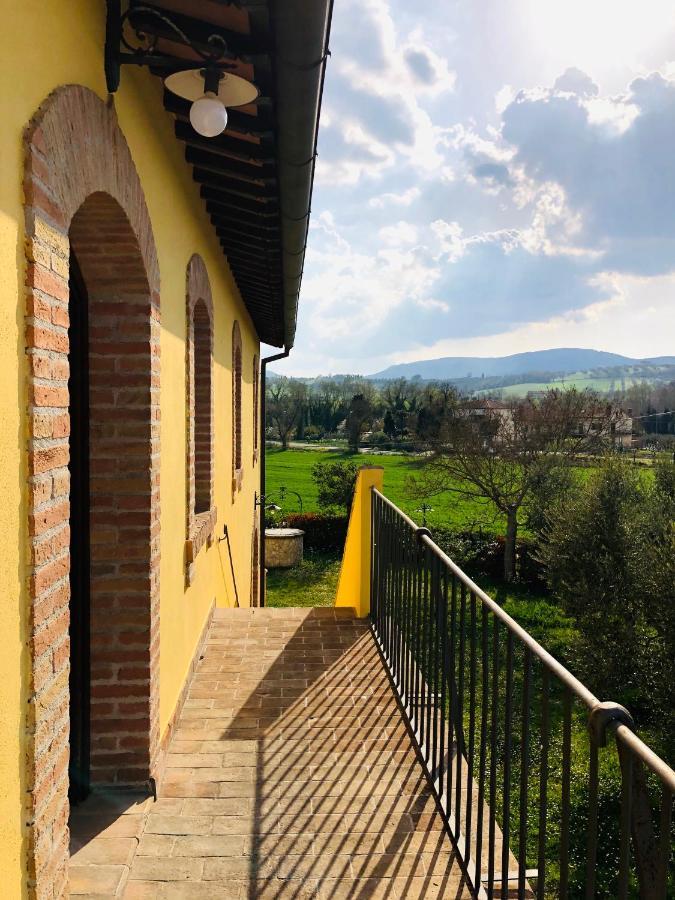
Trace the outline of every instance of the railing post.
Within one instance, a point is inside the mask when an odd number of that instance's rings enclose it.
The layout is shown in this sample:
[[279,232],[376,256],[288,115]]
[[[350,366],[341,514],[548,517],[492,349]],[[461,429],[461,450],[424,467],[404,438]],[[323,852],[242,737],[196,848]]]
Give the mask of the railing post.
[[372,533],[372,488],[382,491],[384,469],[378,466],[364,466],[359,469],[350,516],[347,536],[335,602],[335,607],[349,607],[355,609],[359,617],[367,617],[370,612]]

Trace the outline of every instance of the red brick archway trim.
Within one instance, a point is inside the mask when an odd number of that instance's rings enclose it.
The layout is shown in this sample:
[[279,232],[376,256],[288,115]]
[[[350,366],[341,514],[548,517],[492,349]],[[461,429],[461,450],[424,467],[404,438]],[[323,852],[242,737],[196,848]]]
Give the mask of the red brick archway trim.
[[185,560],[186,564],[186,583],[190,584],[193,577],[193,563],[202,547],[212,536],[217,517],[214,486],[213,384],[213,304],[210,284],[205,263],[198,254],[194,254],[188,264],[186,276],[186,302],[187,324],[186,356],[187,414],[187,528]]
[[66,894],[68,849],[69,611],[69,441],[68,390],[69,258],[71,244],[75,250],[89,296],[90,419],[92,606],[92,781],[130,785],[146,781],[156,769],[159,740],[158,697],[159,629],[159,269],[150,221],[138,175],[113,109],[85,87],[65,85],[48,97],[26,129],[25,199],[27,263],[26,345],[29,387],[28,434],[29,624],[30,683],[28,688],[27,731],[28,784],[27,809],[29,890],[34,897],[60,897]]
[[241,330],[237,320],[233,322],[232,337],[232,493],[233,499],[241,489],[243,481],[242,417],[243,360]]

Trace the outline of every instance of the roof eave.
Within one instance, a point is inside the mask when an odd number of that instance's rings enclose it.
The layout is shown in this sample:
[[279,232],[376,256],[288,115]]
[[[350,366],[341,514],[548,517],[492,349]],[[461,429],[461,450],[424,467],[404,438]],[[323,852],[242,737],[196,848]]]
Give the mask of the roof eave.
[[272,5],[271,18],[275,44],[274,68],[277,92],[277,130],[278,170],[281,216],[283,287],[284,345],[289,350],[294,344],[297,319],[298,301],[305,257],[315,165],[318,130],[329,37],[333,0],[285,0]]

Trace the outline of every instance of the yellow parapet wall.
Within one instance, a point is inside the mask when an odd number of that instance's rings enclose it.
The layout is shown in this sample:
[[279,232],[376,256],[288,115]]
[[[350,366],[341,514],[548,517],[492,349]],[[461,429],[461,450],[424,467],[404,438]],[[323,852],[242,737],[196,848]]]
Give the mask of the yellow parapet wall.
[[371,526],[372,487],[382,491],[384,471],[382,467],[370,466],[363,466],[359,471],[351,510],[347,535],[335,602],[336,607],[355,608],[359,617],[366,617],[370,611]]

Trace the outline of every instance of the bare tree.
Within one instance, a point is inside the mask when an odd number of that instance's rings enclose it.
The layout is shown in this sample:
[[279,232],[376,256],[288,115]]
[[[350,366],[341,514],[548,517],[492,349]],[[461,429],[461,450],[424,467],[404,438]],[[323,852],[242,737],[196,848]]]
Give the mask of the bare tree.
[[306,386],[302,382],[282,377],[271,383],[268,388],[266,408],[268,422],[272,424],[277,432],[283,450],[287,450],[289,438],[294,428],[296,428],[306,402]]
[[504,577],[508,582],[515,577],[516,543],[520,516],[524,507],[544,480],[554,477],[555,470],[568,465],[579,453],[601,450],[610,441],[611,427],[617,416],[616,409],[590,392],[550,390],[543,398],[507,402],[448,397],[438,430],[428,429],[424,437],[431,454],[417,484],[427,496],[449,491],[465,497],[478,498],[488,502],[507,520],[504,562]]

